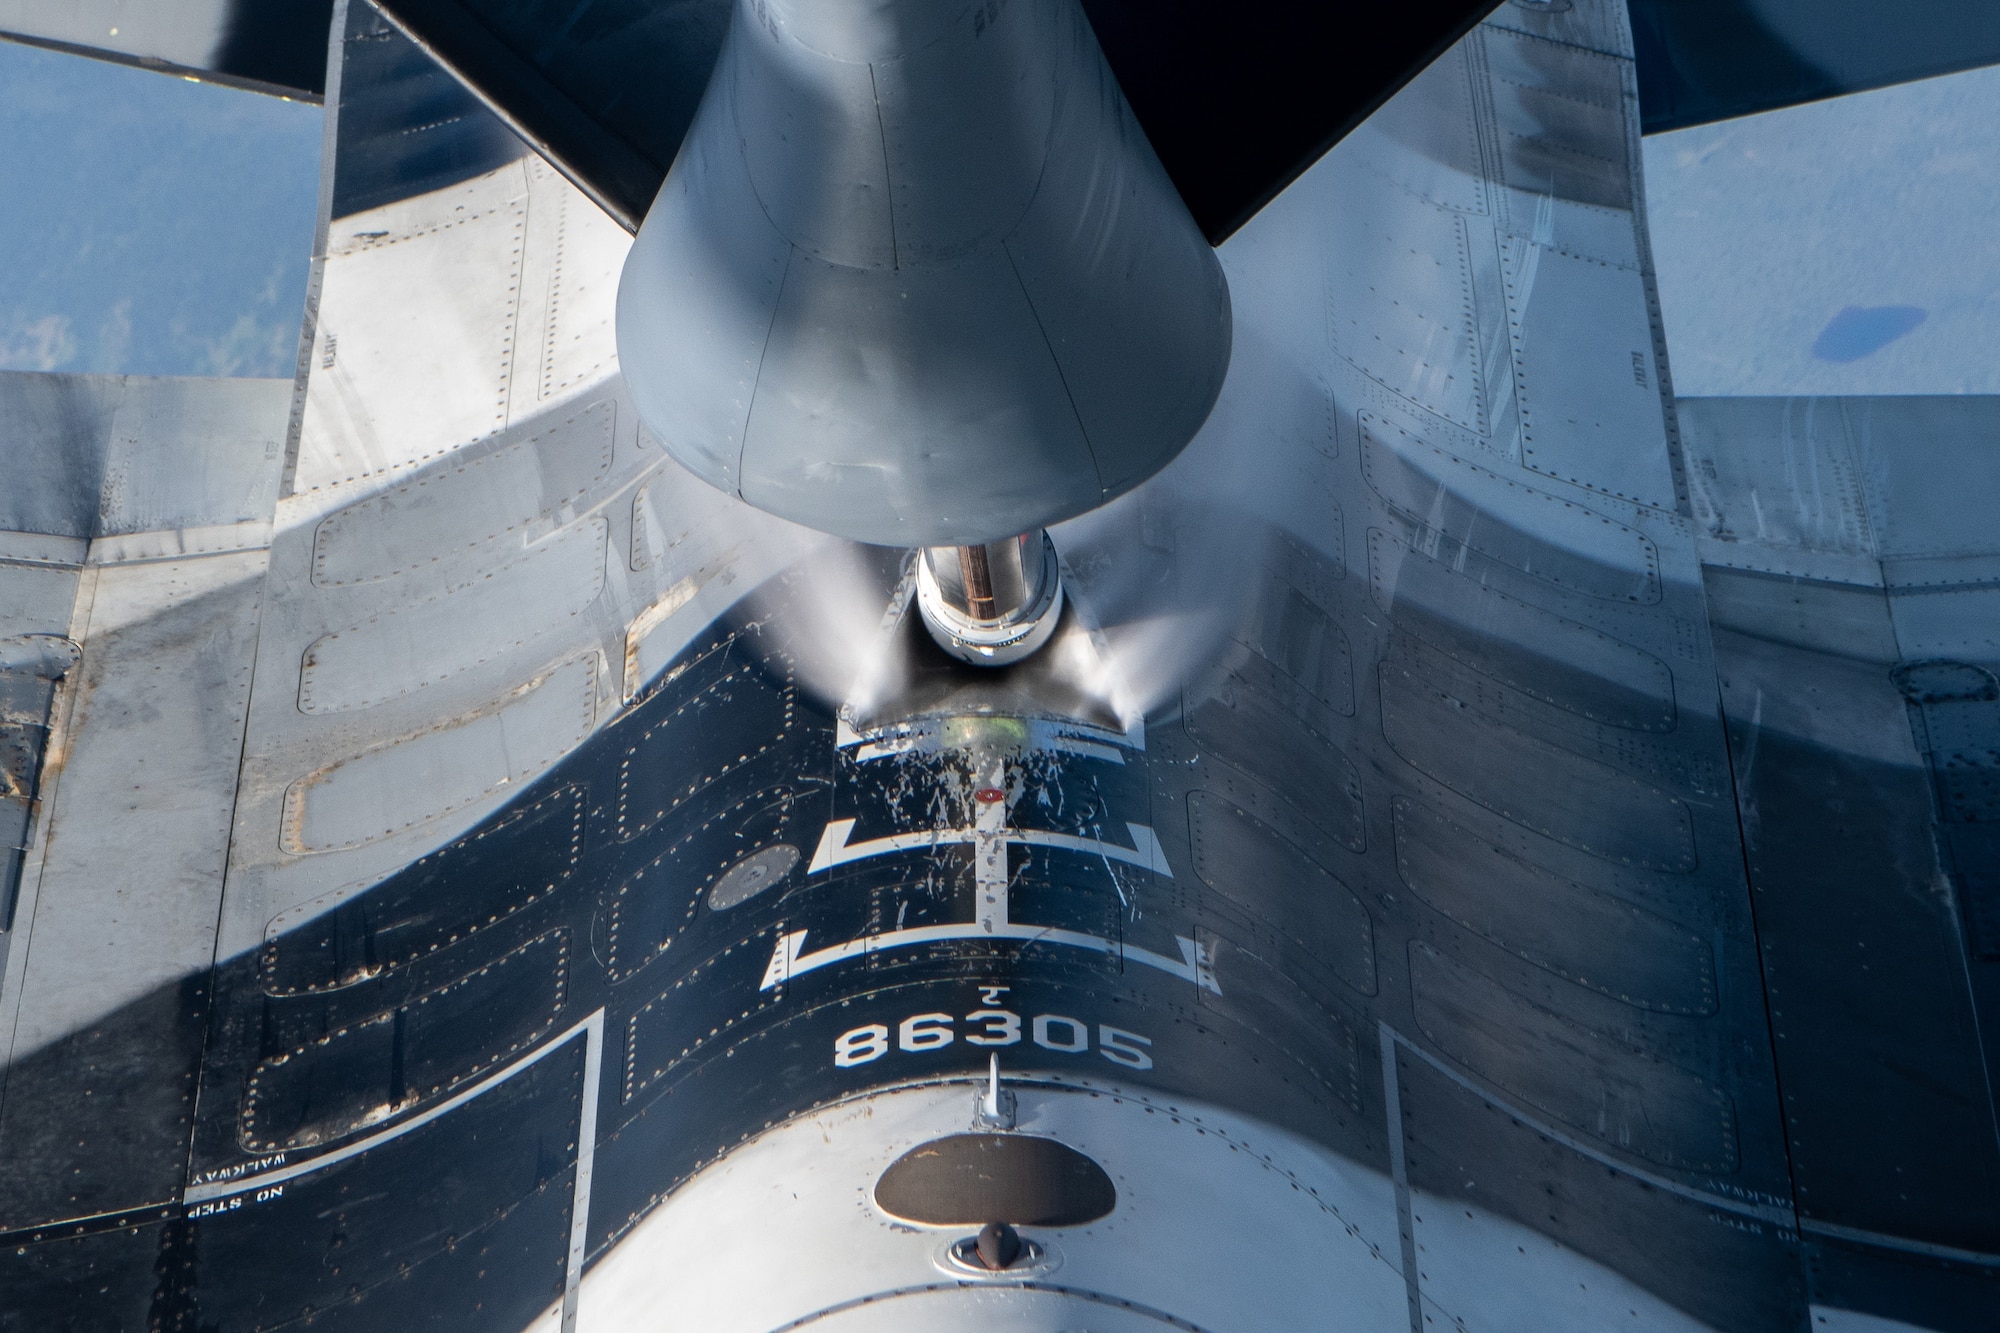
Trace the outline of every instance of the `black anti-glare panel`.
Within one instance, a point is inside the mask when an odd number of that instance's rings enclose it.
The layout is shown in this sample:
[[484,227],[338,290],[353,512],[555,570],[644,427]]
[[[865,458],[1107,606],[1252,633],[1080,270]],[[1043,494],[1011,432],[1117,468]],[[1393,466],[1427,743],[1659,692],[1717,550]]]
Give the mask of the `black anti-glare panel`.
[[2000,62],[2000,6],[1989,0],[1629,0],[1645,133],[1671,130]]
[[375,6],[356,0],[348,6],[338,98],[338,150],[335,155],[332,217],[339,218],[458,183],[520,158],[527,150],[499,119],[382,15]]
[[211,58],[216,72],[233,78],[323,95],[332,0],[229,0],[220,40]]
[[[1221,9],[1194,0],[1084,0],[1084,6],[1130,103],[1195,218],[1212,242],[1225,238],[1492,8],[1492,0],[1409,0],[1397,5],[1264,2]],[[692,120],[729,21],[732,0],[593,0],[579,5],[542,0],[386,0],[394,17],[626,225],[637,229]]]
[[383,7],[416,39],[506,118],[521,135],[572,178],[628,229],[636,230],[674,158],[704,91],[728,24],[732,0],[387,0]]
[[1212,242],[1224,240],[1331,147],[1494,8],[1492,0],[1404,0],[1400,3],[1263,3],[1220,6],[1200,0],[1084,0],[1084,7],[1127,99],[1197,222]]

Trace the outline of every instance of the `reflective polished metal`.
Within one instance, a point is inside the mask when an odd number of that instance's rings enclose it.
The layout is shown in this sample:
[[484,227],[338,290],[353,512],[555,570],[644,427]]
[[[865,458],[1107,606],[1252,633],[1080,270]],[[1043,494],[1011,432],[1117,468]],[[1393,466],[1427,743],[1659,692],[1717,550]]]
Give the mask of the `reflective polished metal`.
[[947,653],[973,665],[1006,666],[1035,653],[1052,636],[1063,609],[1062,581],[1054,545],[1044,530],[990,543],[924,548],[918,564],[917,605],[929,635]]

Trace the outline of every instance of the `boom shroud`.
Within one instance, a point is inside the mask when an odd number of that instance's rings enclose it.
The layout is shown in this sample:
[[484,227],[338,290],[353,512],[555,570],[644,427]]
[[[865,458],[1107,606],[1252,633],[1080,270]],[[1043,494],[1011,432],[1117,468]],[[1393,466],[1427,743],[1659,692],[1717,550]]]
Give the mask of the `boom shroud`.
[[676,458],[702,479],[770,513],[860,541],[905,547],[997,542],[1095,508],[1159,471],[1196,433],[1222,389],[1232,325],[1222,269],[1134,122],[1074,0],[1013,0],[1002,8],[915,0],[744,0],[694,125],[629,254],[618,294],[619,362],[640,415]]

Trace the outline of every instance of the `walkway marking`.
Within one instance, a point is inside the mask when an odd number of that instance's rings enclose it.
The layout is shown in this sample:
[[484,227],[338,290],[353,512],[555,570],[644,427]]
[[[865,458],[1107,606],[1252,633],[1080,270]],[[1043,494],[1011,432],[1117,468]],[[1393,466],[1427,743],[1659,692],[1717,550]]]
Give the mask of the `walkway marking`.
[[562,1322],[562,1333],[575,1333],[579,1290],[585,1257],[603,1051],[604,1010],[599,1008],[563,1033],[463,1091],[412,1118],[330,1152],[292,1164],[253,1174],[190,1185],[184,1190],[183,1203],[189,1205],[246,1194],[320,1171],[387,1143],[439,1119],[516,1076],[581,1035],[586,1041],[570,1228],[568,1232]]
[[1133,841],[1132,848],[1085,836],[1030,829],[983,830],[979,827],[908,832],[857,843],[848,842],[857,821],[850,818],[828,822],[808,869],[810,875],[847,863],[903,851],[978,842],[983,834],[1011,844],[1053,847],[1125,862],[1173,879],[1173,872],[1157,834],[1147,825],[1129,822],[1125,825]]
[[789,932],[776,943],[759,989],[770,990],[793,978],[826,966],[879,952],[942,941],[1003,939],[1078,948],[1149,966],[1188,981],[1215,994],[1221,994],[1208,953],[1194,939],[1176,935],[1181,956],[1176,958],[1078,931],[1029,924],[968,922],[902,929],[852,939],[808,953],[803,950],[808,931]]
[[1132,847],[1078,835],[1006,827],[1006,805],[996,800],[979,808],[974,827],[903,833],[857,843],[849,843],[856,819],[833,820],[826,826],[807,873],[892,853],[968,843],[974,847],[975,921],[899,929],[849,940],[807,954],[805,930],[790,932],[777,941],[759,990],[770,990],[793,978],[832,964],[890,950],[950,940],[1011,940],[1083,949],[1158,969],[1220,995],[1209,953],[1193,938],[1176,935],[1180,956],[1176,958],[1085,932],[1010,921],[1008,848],[1010,844],[1055,847],[1129,863],[1170,878],[1174,876],[1156,832],[1147,825],[1127,822]]

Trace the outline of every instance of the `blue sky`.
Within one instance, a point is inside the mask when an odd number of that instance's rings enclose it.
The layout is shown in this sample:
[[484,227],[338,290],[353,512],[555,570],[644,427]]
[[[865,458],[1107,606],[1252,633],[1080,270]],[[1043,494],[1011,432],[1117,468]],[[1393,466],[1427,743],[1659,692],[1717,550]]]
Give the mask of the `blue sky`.
[[0,369],[182,375],[291,376],[314,228],[322,120],[318,107],[0,41],[0,271]]

